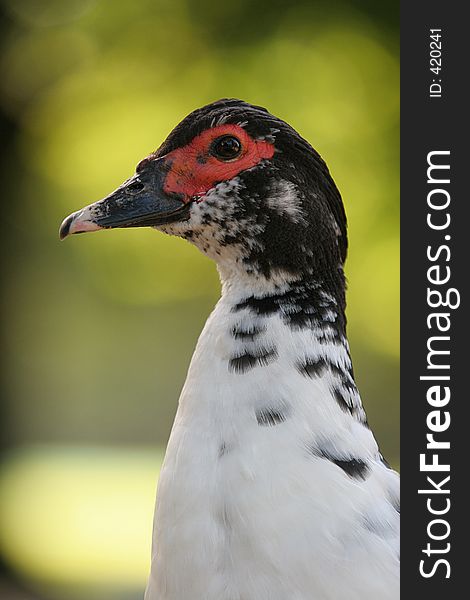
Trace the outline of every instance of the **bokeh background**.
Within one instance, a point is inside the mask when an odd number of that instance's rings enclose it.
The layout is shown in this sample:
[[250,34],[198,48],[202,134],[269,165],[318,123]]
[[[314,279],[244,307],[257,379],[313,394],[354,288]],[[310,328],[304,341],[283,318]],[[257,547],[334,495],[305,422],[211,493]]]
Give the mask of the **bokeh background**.
[[1,170],[2,199],[3,357],[2,456],[0,467],[0,599],[136,599],[142,596],[149,563],[153,506],[158,471],[186,371],[198,335],[220,292],[214,265],[187,243],[147,230],[121,230],[58,241],[57,229],[64,215],[107,194],[132,173],[136,162],[158,146],[176,123],[194,108],[221,97],[239,97],[265,106],[297,128],[325,158],[342,193],[349,220],[350,252],[347,264],[349,334],[357,378],[370,421],[386,458],[398,467],[399,289],[399,202],[398,126],[399,122],[398,1],[351,0],[239,0],[230,3],[207,0],[0,0],[3,15],[1,25],[0,98],[3,160]]

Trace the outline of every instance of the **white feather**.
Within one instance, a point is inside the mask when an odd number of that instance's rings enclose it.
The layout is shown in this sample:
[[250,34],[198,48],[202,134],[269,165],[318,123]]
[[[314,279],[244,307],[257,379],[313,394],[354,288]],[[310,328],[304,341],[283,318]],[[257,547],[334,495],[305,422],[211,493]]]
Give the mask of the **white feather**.
[[[252,342],[241,342],[231,335],[232,328],[243,322],[260,324],[260,318],[251,316],[249,310],[234,313],[233,307],[247,295],[240,286],[226,285],[223,295],[200,336],[182,393],[158,486],[151,573],[145,600],[390,600],[398,598],[398,514],[393,506],[398,484],[397,475],[382,464],[374,437],[368,428],[342,410],[331,396],[329,376],[311,379],[298,372],[293,365],[306,352],[329,357],[335,364],[348,367],[351,363],[345,346],[318,344],[313,330],[294,331],[276,315],[261,320],[267,329]],[[317,439],[332,440],[338,451],[365,461],[371,472],[364,482],[352,478],[332,462],[312,455],[309,449]],[[274,343],[279,356],[275,362],[240,374],[228,371],[228,360],[250,343],[254,349]],[[289,418],[275,426],[260,427],[255,410],[278,403],[288,403],[291,408]]]

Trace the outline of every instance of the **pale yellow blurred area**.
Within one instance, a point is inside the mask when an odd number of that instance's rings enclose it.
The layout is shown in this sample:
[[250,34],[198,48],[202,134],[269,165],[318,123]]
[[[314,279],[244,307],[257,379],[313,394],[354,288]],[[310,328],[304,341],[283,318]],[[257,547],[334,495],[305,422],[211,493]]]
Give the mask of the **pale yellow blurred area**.
[[265,107],[294,126],[324,157],[342,194],[349,220],[348,324],[355,371],[370,422],[387,459],[398,464],[399,253],[399,183],[398,162],[399,72],[396,3],[312,0],[284,3],[268,0],[215,3],[210,0],[70,0],[0,0],[6,15],[0,63],[0,105],[7,123],[5,141],[3,240],[6,259],[4,302],[4,406],[7,447],[0,470],[0,547],[6,566],[40,598],[134,599],[142,597],[149,561],[155,485],[164,449],[190,357],[203,323],[218,298],[219,287],[215,266],[188,243],[148,230],[123,230],[76,237],[60,244],[56,230],[65,215],[104,196],[132,174],[138,161],[159,146],[171,129],[192,109],[222,97],[238,97]]
[[157,476],[164,452],[156,449],[49,447],[40,446],[24,449],[7,456],[0,477],[0,526],[2,533],[1,549],[17,568],[43,584],[59,589],[65,586],[93,596],[93,589],[108,585],[113,590],[124,588],[141,588],[145,585],[150,559],[151,527]]

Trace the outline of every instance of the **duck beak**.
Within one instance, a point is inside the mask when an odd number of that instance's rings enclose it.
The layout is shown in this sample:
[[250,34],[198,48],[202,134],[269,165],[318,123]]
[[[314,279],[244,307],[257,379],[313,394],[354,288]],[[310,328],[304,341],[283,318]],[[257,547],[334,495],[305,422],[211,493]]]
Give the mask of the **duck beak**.
[[155,226],[188,219],[190,206],[184,202],[181,195],[170,193],[164,191],[164,181],[171,165],[164,157],[156,160],[145,160],[135,175],[122,184],[119,188],[105,198],[73,213],[64,219],[60,227],[59,234],[61,241],[69,235],[112,228]]

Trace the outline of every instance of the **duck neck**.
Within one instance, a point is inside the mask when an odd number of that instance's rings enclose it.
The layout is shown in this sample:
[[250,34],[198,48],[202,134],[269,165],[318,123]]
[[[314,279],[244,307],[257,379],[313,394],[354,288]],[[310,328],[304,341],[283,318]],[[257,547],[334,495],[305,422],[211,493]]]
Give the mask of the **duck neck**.
[[322,331],[326,337],[330,337],[339,343],[346,343],[345,280],[342,266],[328,277],[320,278],[311,273],[290,275],[282,272],[269,278],[243,272],[232,272],[218,268],[222,285],[222,297],[225,303],[232,303],[234,312],[243,308],[250,309],[253,314],[267,316],[278,314],[292,330],[309,329],[314,332]]
[[344,309],[344,286],[339,294],[331,282],[321,281],[313,277],[305,277],[300,279],[264,280],[260,278],[234,277],[223,280],[221,307],[224,311],[222,321],[231,330],[226,332],[233,340],[233,355],[229,362],[229,372],[245,373],[256,368],[262,373],[262,367],[271,364],[285,365],[286,372],[293,370],[308,380],[318,380],[324,377],[331,396],[344,412],[363,423],[366,419],[355,382],[346,333],[346,321]]

